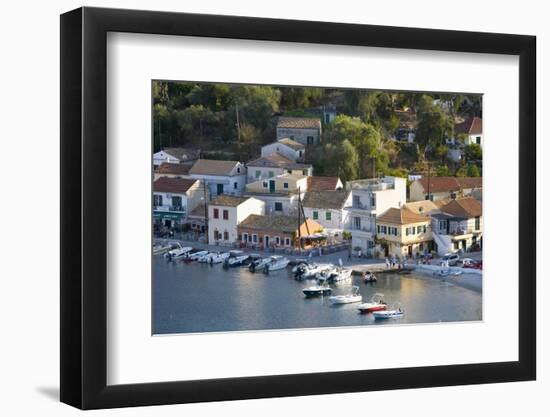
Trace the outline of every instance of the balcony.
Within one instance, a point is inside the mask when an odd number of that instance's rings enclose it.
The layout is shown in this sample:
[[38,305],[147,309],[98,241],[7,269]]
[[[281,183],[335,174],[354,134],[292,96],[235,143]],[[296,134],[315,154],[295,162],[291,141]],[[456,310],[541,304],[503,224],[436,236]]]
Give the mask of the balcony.
[[174,206],[175,205],[166,206],[168,205],[163,205],[161,206],[154,206],[154,210],[157,211],[176,212],[184,212],[186,211],[186,207],[178,205]]

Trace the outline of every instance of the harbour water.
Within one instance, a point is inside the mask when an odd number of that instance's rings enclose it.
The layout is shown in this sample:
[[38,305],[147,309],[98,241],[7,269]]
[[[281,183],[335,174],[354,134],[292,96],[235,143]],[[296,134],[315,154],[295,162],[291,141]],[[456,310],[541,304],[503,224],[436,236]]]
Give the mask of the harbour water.
[[297,281],[291,276],[290,269],[274,272],[269,275],[261,273],[250,273],[247,268],[237,268],[223,269],[221,265],[175,262],[168,262],[161,256],[154,256],[153,264],[153,334],[193,333],[330,327],[466,321],[482,320],[482,292],[460,287],[451,283],[420,274],[403,275],[391,274],[378,274],[378,283],[366,284],[358,277],[353,277],[353,283],[333,285],[333,295],[350,293],[352,284],[358,286],[365,303],[377,292],[383,293],[390,307],[395,302],[400,302],[405,313],[402,318],[386,321],[375,321],[371,314],[359,314],[356,304],[332,306],[327,297],[305,298],[301,290],[316,283],[310,280]]

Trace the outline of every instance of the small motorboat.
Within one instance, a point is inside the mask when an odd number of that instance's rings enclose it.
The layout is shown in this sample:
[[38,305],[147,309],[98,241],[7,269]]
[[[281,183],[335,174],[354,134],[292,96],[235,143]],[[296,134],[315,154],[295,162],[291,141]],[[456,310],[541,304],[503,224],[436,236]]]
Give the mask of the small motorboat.
[[328,278],[329,282],[338,283],[346,282],[351,280],[352,272],[352,268],[339,267],[334,269]]
[[387,304],[384,300],[384,295],[380,293],[376,293],[369,302],[363,303],[358,306],[358,310],[362,313],[369,313],[377,311],[385,310],[387,308]]
[[193,261],[197,261],[201,258],[209,254],[209,251],[205,250],[201,250],[203,251],[198,251],[194,253],[192,253],[187,256],[186,256],[184,260],[189,262]]
[[284,269],[288,266],[289,262],[290,262],[288,258],[277,255],[275,255],[270,257],[271,261],[264,266],[263,272],[267,274],[275,271]]
[[366,283],[372,283],[377,282],[377,279],[375,275],[370,271],[365,271],[367,272],[363,273],[363,281]]
[[249,259],[249,255],[245,254],[243,251],[237,250],[232,250],[230,251],[229,252],[229,257],[226,258],[224,262],[224,267],[233,267],[242,266]]
[[153,245],[153,255],[159,255],[164,254],[169,251],[177,247],[176,245],[172,243],[173,244],[163,243],[158,242]]
[[333,304],[344,304],[360,302],[362,301],[362,297],[359,293],[359,287],[353,285],[352,292],[344,295],[340,295],[334,296],[329,297],[329,301]]
[[208,252],[208,253],[197,258],[197,262],[202,263],[209,263],[210,260],[212,256],[216,254],[215,252]]
[[250,272],[263,271],[264,267],[267,265],[272,261],[270,257],[264,258],[260,258],[252,261],[249,265],[249,270]]
[[403,317],[404,313],[404,311],[399,303],[397,303],[391,308],[393,309],[388,310],[376,311],[372,313],[374,318],[378,320],[383,320]]
[[328,285],[320,285],[318,284],[316,285],[304,288],[302,291],[306,297],[314,297],[318,296],[331,294],[332,290]]
[[224,253],[223,252],[219,252],[210,256],[209,263],[212,264],[216,264],[224,262],[229,256],[229,254],[228,252]]
[[179,247],[171,250],[164,254],[165,258],[170,261],[172,261],[179,258],[185,257],[194,249],[191,247],[182,247],[180,244]]
[[298,279],[315,279],[319,273],[323,272],[333,268],[333,264],[318,264],[314,263],[310,264],[303,263],[293,268],[294,276]]

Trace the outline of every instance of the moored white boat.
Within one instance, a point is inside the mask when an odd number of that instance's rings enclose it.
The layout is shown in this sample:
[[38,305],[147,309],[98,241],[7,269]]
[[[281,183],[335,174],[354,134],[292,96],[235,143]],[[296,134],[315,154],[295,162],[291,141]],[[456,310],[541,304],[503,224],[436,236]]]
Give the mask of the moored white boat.
[[229,252],[229,257],[226,258],[224,262],[224,267],[235,267],[243,265],[249,258],[249,255],[245,254],[243,251],[237,250],[232,250],[230,251]]
[[360,302],[362,301],[362,297],[359,293],[359,287],[355,286],[353,286],[352,292],[344,295],[330,296],[329,301],[333,304],[344,304]]
[[404,311],[399,303],[396,303],[390,310],[376,311],[372,313],[374,318],[380,320],[390,319],[403,317],[404,313]]
[[174,260],[179,258],[184,257],[194,249],[191,247],[183,247],[180,245],[179,247],[171,250],[166,253],[165,254],[166,259],[170,260]]
[[376,293],[369,302],[363,303],[358,306],[358,310],[362,313],[368,313],[387,309],[387,305],[384,299],[384,295],[380,293]]
[[202,257],[206,255],[208,255],[209,252],[207,250],[203,250],[193,253],[192,253],[187,256],[186,255],[186,260],[191,261],[196,261],[200,259]]
[[153,245],[153,255],[158,255],[163,254],[175,248],[176,246],[175,244],[171,243],[160,243],[158,242]]
[[212,264],[216,264],[224,262],[229,256],[229,253],[227,252],[225,253],[217,253],[211,256],[209,260],[209,263]]
[[250,263],[249,268],[250,271],[253,272],[259,271],[263,271],[264,267],[272,261],[270,257],[266,257],[268,258],[261,258],[257,259]]
[[275,255],[270,257],[271,261],[267,264],[265,265],[263,269],[264,273],[268,273],[284,269],[288,266],[289,262],[290,262],[288,258],[277,255]]
[[316,285],[304,288],[302,291],[306,297],[312,297],[331,294],[332,290],[328,285],[320,285],[318,284]]
[[305,279],[315,278],[318,274],[324,271],[334,268],[332,264],[320,264],[314,263],[312,264],[301,264],[295,267],[296,271],[293,270],[295,277]]

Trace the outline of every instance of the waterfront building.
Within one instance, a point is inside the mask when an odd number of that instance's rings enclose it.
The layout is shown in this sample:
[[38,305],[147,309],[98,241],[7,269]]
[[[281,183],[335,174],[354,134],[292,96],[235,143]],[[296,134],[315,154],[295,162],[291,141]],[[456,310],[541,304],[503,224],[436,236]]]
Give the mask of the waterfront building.
[[455,253],[459,251],[481,250],[482,246],[482,232],[483,228],[482,205],[474,198],[468,197],[442,201],[439,210],[433,210],[430,212],[433,238],[438,254],[443,255],[447,253]]
[[323,226],[312,219],[294,216],[253,215],[247,217],[243,222],[239,223],[238,228],[239,241],[244,246],[263,248],[276,247],[300,247],[300,242],[305,249],[325,239]]
[[387,176],[383,178],[368,179],[353,181],[349,181],[346,185],[346,189],[351,191],[352,196],[351,205],[345,208],[349,214],[348,221],[344,228],[352,234],[352,248],[359,248],[364,255],[373,257],[374,253],[376,233],[376,217],[380,214],[392,207],[399,207],[406,202],[406,179],[397,177]]
[[344,208],[351,206],[352,196],[350,190],[335,190],[331,191],[306,191],[302,204],[304,211],[306,217],[312,219],[320,224],[326,229],[330,229],[336,233],[341,233],[348,221],[349,215],[349,211]]
[[298,205],[299,199],[303,198],[308,186],[308,177],[302,175],[292,174],[284,174],[276,177],[265,179],[246,184],[246,189],[245,196],[258,198],[266,203],[266,214],[281,215],[297,215]]
[[226,195],[222,194],[212,200],[208,205],[208,242],[211,244],[234,244],[238,239],[237,228],[238,224],[252,214],[261,215],[265,214],[265,203],[258,199],[240,196]]
[[155,168],[159,167],[162,163],[166,162],[173,163],[191,163],[199,159],[200,152],[195,149],[190,149],[179,147],[172,147],[168,148],[165,148],[160,151],[153,154],[153,164]]
[[452,198],[456,198],[468,196],[472,196],[481,200],[482,188],[482,177],[425,177],[413,182],[410,187],[410,201],[419,201],[428,199],[434,201]]
[[248,182],[252,182],[271,178],[286,174],[290,174],[302,176],[311,176],[313,171],[311,164],[298,163],[278,153],[275,153],[267,156],[262,156],[247,163],[247,176]]
[[246,182],[246,169],[244,165],[237,161],[198,159],[189,171],[189,175],[193,178],[203,180],[208,188],[211,196],[215,197],[222,194],[237,195],[241,195],[244,190]]
[[282,138],[274,142],[269,144],[262,147],[261,152],[261,156],[265,157],[276,154],[279,154],[295,162],[302,161],[305,157],[305,146],[301,143],[296,141],[289,138]]
[[168,228],[180,227],[186,219],[187,213],[199,205],[203,196],[203,190],[199,181],[195,179],[161,177],[154,181],[153,186],[153,214],[154,222]]
[[415,256],[423,254],[432,248],[432,237],[430,224],[431,220],[429,216],[413,212],[405,207],[399,208],[391,208],[376,217],[376,233],[377,251],[379,257],[395,257],[399,258]]
[[459,124],[455,125],[455,132],[458,134],[464,134],[465,138],[464,145],[477,144],[481,146],[483,145],[482,119],[483,118],[478,117],[474,117],[465,120],[465,121]]
[[289,117],[280,117],[277,123],[276,130],[276,134],[277,140],[285,138],[289,138],[304,145],[314,145],[320,143],[322,133],[321,120],[317,118]]

